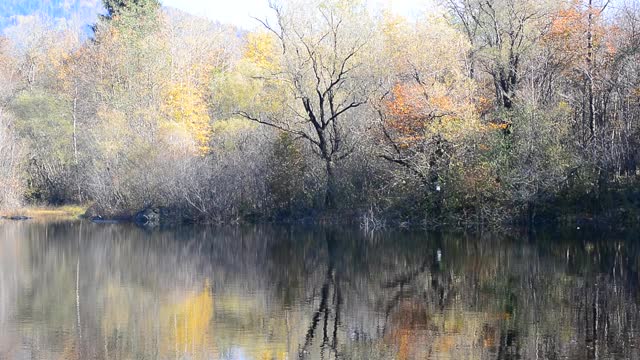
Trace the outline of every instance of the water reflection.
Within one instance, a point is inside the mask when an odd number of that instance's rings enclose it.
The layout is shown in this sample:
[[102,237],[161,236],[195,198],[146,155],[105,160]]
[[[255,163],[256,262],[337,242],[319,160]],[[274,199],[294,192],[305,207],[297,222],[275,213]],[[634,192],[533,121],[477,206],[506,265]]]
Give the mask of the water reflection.
[[225,229],[190,228],[148,232],[128,225],[79,223],[44,224],[0,222],[0,358],[7,359],[508,359],[640,359],[639,265],[640,246],[632,241],[598,240],[562,235],[545,238],[455,235],[397,232],[368,236],[355,229],[254,227]]

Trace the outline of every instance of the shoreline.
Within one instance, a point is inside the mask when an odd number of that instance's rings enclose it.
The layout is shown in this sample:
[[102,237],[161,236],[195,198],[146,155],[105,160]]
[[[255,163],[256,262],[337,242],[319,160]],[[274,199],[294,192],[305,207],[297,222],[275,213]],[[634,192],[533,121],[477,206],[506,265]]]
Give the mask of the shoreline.
[[0,210],[0,220],[46,222],[75,221],[84,220],[98,224],[133,224],[146,228],[168,228],[178,226],[217,225],[223,226],[234,225],[257,225],[261,224],[280,225],[323,226],[338,226],[343,225],[358,226],[367,231],[417,229],[434,231],[446,229],[453,230],[481,230],[510,231],[520,229],[530,229],[534,231],[545,228],[583,230],[616,230],[623,231],[634,227],[632,223],[615,221],[610,213],[606,212],[599,215],[589,214],[565,214],[559,217],[539,217],[532,223],[519,222],[495,223],[477,223],[461,220],[434,224],[414,219],[414,221],[402,221],[398,219],[380,217],[373,220],[354,210],[347,210],[331,212],[319,212],[299,217],[269,218],[258,216],[250,216],[223,221],[212,221],[189,219],[182,217],[176,213],[166,216],[157,216],[149,219],[144,213],[150,209],[138,211],[135,215],[123,216],[91,216],[90,205],[64,205],[60,206],[44,205],[29,205],[12,210]]

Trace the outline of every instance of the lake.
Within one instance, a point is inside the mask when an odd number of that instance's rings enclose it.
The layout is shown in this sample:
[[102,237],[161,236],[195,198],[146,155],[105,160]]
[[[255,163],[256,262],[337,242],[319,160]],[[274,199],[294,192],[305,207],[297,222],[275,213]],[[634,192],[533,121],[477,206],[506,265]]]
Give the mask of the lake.
[[413,231],[386,231],[367,234],[357,228],[252,226],[227,228],[193,227],[150,231],[126,224],[96,224],[88,222],[37,223],[37,221],[0,222],[0,359],[476,359],[640,359],[640,243],[633,238],[576,231],[565,233],[468,234]]

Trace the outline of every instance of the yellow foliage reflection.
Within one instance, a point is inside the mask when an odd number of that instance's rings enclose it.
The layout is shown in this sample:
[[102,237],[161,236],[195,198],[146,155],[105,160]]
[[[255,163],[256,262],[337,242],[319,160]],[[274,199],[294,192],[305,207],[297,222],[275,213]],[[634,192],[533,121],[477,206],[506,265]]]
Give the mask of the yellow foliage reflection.
[[213,298],[208,279],[203,290],[198,293],[193,293],[180,303],[170,305],[161,310],[161,317],[164,322],[163,328],[165,332],[162,343],[164,344],[163,350],[168,352],[173,349],[177,353],[190,353],[193,358],[198,358],[199,354],[205,355],[207,346],[212,346],[211,339],[211,328],[210,326],[213,315]]

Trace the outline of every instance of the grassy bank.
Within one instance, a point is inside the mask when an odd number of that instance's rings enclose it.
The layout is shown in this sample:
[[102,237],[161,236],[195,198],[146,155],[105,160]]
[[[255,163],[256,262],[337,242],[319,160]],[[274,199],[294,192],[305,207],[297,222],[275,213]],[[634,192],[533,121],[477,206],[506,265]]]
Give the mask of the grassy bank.
[[34,205],[6,211],[0,210],[0,217],[8,218],[15,217],[27,217],[33,220],[39,221],[66,220],[76,220],[86,213],[87,207],[82,205],[45,206],[36,206]]

